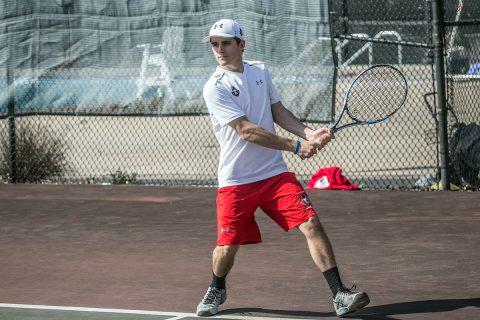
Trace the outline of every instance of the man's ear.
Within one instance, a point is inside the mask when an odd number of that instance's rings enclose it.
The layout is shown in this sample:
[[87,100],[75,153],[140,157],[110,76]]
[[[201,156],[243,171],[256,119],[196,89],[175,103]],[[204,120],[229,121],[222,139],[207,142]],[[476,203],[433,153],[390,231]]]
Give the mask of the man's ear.
[[245,48],[245,40],[241,40],[239,44],[240,49],[243,51]]

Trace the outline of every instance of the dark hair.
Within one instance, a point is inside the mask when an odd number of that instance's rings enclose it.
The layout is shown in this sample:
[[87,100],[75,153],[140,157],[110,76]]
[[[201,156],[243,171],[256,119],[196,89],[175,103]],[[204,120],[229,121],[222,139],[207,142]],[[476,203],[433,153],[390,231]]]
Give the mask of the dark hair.
[[[238,46],[242,40],[238,37],[234,37],[234,39],[237,43]],[[242,51],[243,52],[244,52],[243,48]]]

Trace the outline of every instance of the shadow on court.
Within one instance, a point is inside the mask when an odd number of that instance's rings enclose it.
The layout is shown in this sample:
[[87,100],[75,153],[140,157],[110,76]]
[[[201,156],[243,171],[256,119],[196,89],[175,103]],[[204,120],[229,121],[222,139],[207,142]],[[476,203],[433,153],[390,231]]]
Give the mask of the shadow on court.
[[[353,319],[396,319],[394,316],[421,314],[431,314],[434,318],[436,313],[444,313],[470,307],[480,308],[480,298],[473,298],[471,299],[456,299],[436,300],[418,301],[397,303],[386,305],[380,305],[372,307],[368,307],[346,317]],[[322,312],[301,311],[281,310],[277,310],[258,308],[237,308],[235,309],[228,309],[221,312],[220,315],[237,314],[264,314],[270,317],[274,316],[289,317],[314,318],[335,317],[335,312],[330,312],[326,313]]]
[[[216,241],[215,210],[216,188],[59,185],[0,185],[0,273],[2,277],[0,303],[15,304],[120,309],[172,312],[172,316],[165,318],[188,319],[178,313],[193,314],[211,279],[211,253]],[[478,253],[480,246],[480,197],[478,192],[313,191],[308,194],[332,242],[343,281],[348,287],[356,283],[358,290],[367,291],[372,303],[349,318],[359,319],[480,319],[480,257]],[[260,211],[255,215],[264,239],[261,244],[241,247],[227,282],[228,300],[221,308],[220,318],[234,318],[240,316],[276,318],[309,318],[336,319],[328,286],[310,258],[305,240],[298,229],[285,233]],[[26,318],[5,316],[9,311],[0,309],[0,320],[17,320]],[[30,309],[28,319],[35,319],[41,312]]]

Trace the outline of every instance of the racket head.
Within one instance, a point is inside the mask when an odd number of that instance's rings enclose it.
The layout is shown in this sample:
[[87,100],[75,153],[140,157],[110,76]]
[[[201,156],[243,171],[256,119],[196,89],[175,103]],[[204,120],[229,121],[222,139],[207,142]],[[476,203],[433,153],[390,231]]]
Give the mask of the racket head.
[[355,124],[373,124],[387,119],[398,111],[405,103],[408,92],[408,87],[406,79],[400,70],[393,66],[385,64],[371,66],[358,75],[352,83],[349,88],[345,98],[345,111]]
[[[339,130],[353,125],[366,124],[373,124],[387,119],[397,112],[404,104],[407,98],[408,90],[407,81],[401,71],[392,65],[384,64],[374,65],[363,71],[353,80],[345,95],[343,110],[335,123],[331,127],[335,132]],[[353,121],[343,126],[337,127],[345,112]]]

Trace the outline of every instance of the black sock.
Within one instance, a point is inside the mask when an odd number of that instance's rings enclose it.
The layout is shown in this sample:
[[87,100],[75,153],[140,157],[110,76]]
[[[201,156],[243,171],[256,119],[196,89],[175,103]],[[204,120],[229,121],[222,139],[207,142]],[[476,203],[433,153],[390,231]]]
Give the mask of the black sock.
[[213,273],[212,281],[210,285],[210,287],[214,287],[220,290],[225,289],[225,280],[227,275],[225,275],[222,277],[218,277]]
[[334,297],[336,297],[335,296],[339,290],[343,288],[343,285],[340,277],[339,272],[337,267],[334,267],[322,273],[327,281],[332,292]]

